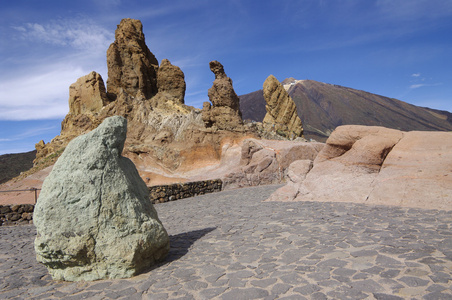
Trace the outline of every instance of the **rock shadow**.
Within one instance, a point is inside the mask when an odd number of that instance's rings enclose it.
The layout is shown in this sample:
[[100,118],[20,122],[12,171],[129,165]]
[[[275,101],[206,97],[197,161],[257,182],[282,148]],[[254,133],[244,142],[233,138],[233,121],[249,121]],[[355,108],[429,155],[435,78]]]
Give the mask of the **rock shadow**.
[[179,259],[188,253],[190,247],[198,240],[202,238],[202,237],[218,228],[216,227],[207,227],[209,228],[200,229],[169,236],[170,244],[170,249],[168,254],[166,258],[161,262],[147,269],[140,272],[140,274],[149,272],[155,269],[163,266]]
[[170,250],[168,254],[166,259],[161,264],[166,264],[179,259],[188,253],[189,248],[198,240],[202,238],[202,237],[216,229],[216,227],[210,227],[202,229],[191,231],[169,236],[170,242]]

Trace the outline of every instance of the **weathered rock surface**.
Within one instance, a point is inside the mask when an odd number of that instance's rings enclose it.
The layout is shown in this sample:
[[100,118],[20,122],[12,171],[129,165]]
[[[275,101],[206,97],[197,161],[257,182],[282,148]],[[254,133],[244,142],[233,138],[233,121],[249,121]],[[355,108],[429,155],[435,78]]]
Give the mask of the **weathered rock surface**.
[[69,87],[69,110],[74,114],[98,113],[103,107],[109,103],[106,92],[104,82],[101,76],[97,73],[93,71],[87,75],[79,78],[76,82]]
[[126,137],[126,119],[116,116],[107,119],[96,129],[71,141],[49,175],[45,180],[34,213],[34,220],[37,230],[35,245],[37,260],[45,265],[54,279],[72,281],[130,277],[163,259],[169,251],[169,238],[154,209],[149,200],[149,192],[132,162],[121,155]]
[[295,164],[289,169],[298,170],[302,180],[290,180],[287,185],[273,194],[270,200],[323,201],[332,201],[366,203],[442,209],[450,210],[452,206],[452,153],[446,149],[452,149],[452,134],[444,132],[406,132],[380,127],[373,127],[348,125],[338,127],[329,138],[326,145],[316,158],[313,167],[303,180],[306,169]]
[[232,80],[228,77],[226,75],[222,64],[217,61],[211,61],[209,64],[211,70],[215,75],[215,79],[212,86],[208,91],[208,96],[211,103],[207,102],[204,103],[202,113],[203,119],[207,127],[215,127],[221,130],[235,130],[242,127],[243,123],[240,110],[240,100],[233,88]]
[[383,164],[376,181],[371,185],[372,189],[366,202],[381,204],[420,207],[443,209],[452,210],[452,133],[448,132],[429,132],[413,131],[411,132],[405,132],[403,137],[388,154]]
[[[109,73],[107,98],[105,96],[102,78],[98,74],[92,73],[82,78],[74,85],[71,108],[62,123],[61,134],[48,143],[41,142],[36,145],[37,153],[34,170],[39,170],[51,165],[62,152],[69,141],[96,128],[105,118],[116,115],[124,116],[128,121],[128,132],[123,154],[135,163],[143,179],[150,185],[192,180],[191,174],[185,174],[192,170],[220,164],[225,156],[223,152],[225,145],[230,145],[229,150],[239,145],[246,138],[285,139],[274,132],[267,132],[261,123],[243,125],[239,105],[239,99],[233,88],[231,79],[226,76],[223,66],[218,61],[212,61],[209,66],[216,77],[208,94],[212,103],[206,102],[203,110],[184,105],[185,82],[182,70],[165,59],[157,67],[157,61],[145,44],[140,21],[127,19],[121,21],[116,31],[116,39],[107,52],[107,58]],[[230,173],[231,169],[224,168],[225,172]],[[215,179],[220,177],[211,177],[203,179]]]
[[172,98],[175,103],[184,104],[184,100],[186,88],[186,86],[184,74],[180,68],[171,64],[169,60],[163,59],[161,62],[158,72],[157,80],[158,92],[160,94],[165,93]]
[[120,94],[122,90],[131,96],[149,99],[157,93],[157,81],[158,61],[148,48],[145,42],[141,21],[132,19],[123,19],[117,27],[115,34],[115,40],[110,46],[107,52],[107,63],[108,69],[107,92],[114,100],[116,95]]
[[[306,160],[312,162],[325,144],[313,142],[311,143],[302,141],[298,142],[246,139],[241,145],[240,156],[236,155],[236,159],[240,158],[236,167],[226,173],[222,178],[224,187],[227,188],[233,188],[247,186],[253,186],[265,184],[272,184],[284,182],[289,167],[292,162],[299,160]],[[227,156],[227,151],[225,151],[225,156]]]
[[265,81],[263,85],[263,93],[266,103],[266,108],[267,112],[263,120],[264,126],[271,128],[278,133],[291,139],[303,136],[303,129],[301,120],[298,115],[295,103],[285,90],[283,85],[271,74]]

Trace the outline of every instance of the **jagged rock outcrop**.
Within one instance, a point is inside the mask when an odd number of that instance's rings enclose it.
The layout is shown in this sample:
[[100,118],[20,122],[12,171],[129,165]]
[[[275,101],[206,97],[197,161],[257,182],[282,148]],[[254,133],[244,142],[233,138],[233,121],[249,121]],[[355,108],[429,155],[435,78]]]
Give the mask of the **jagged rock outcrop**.
[[[74,85],[71,108],[62,124],[61,134],[46,144],[42,142],[36,145],[37,155],[34,169],[39,170],[51,165],[64,149],[70,140],[96,128],[105,118],[116,115],[125,117],[128,121],[128,133],[123,154],[135,162],[143,178],[148,178],[147,184],[155,183],[154,178],[167,178],[177,180],[184,177],[181,173],[197,168],[218,163],[222,158],[224,144],[237,144],[247,138],[283,138],[272,132],[265,132],[261,124],[243,124],[239,107],[239,99],[233,88],[231,79],[226,76],[223,66],[218,61],[211,61],[210,67],[215,76],[212,88],[207,92],[212,103],[207,103],[202,111],[184,104],[185,82],[182,70],[165,59],[157,67],[157,61],[145,44],[141,24],[138,20],[125,19],[121,21],[116,31],[116,39],[107,52],[109,75],[107,82],[107,97],[105,97],[102,78],[96,72],[82,78]],[[155,174],[166,174],[159,177]]]
[[265,81],[263,85],[263,92],[266,103],[266,108],[267,112],[264,118],[263,122],[265,126],[290,139],[294,139],[303,135],[303,129],[301,120],[298,115],[296,106],[291,97],[287,93],[282,84],[271,74]]
[[[161,141],[169,142],[182,140],[184,135],[181,131],[204,128],[199,111],[191,107],[184,105],[185,83],[183,72],[167,60],[163,59],[161,71],[158,71],[158,63],[156,59],[146,46],[140,20],[124,19],[118,26],[115,36],[116,40],[111,45],[107,52],[107,60],[109,77],[107,81],[108,89],[107,93],[101,76],[94,72],[80,78],[70,88],[70,110],[63,121],[61,134],[46,144],[42,141],[36,145],[37,155],[34,165],[40,168],[52,164],[70,140],[95,128],[108,116],[119,115],[128,119],[129,132],[126,144],[126,151],[139,149],[147,153],[156,147],[161,147]],[[161,138],[161,131],[173,133],[164,139]],[[175,159],[177,165],[181,159]],[[174,122],[166,120],[174,118]],[[176,151],[173,156],[178,156]],[[170,162],[170,157],[165,163]],[[156,145],[153,145],[156,137]]]
[[[451,210],[452,204],[452,177],[450,176],[452,167],[452,153],[446,150],[452,148],[452,133],[444,132],[404,132],[383,127],[348,125],[338,127],[331,135],[327,141],[326,145],[314,161],[313,167],[306,175],[306,168],[298,168],[302,179],[289,181],[288,185],[276,191],[270,198],[271,200],[308,201],[331,201],[365,203],[441,209]],[[295,164],[292,169],[298,169]]]
[[80,114],[95,113],[99,112],[102,108],[109,103],[107,96],[105,87],[104,82],[100,74],[99,74],[94,71],[82,77],[81,77],[74,83],[69,87],[69,109],[72,114],[76,115]]
[[107,63],[108,69],[107,92],[115,100],[115,95],[121,94],[121,89],[131,96],[135,97],[148,99],[155,95],[158,91],[157,84],[158,61],[148,48],[145,42],[141,21],[132,19],[123,19],[117,27],[115,34],[115,41],[112,43],[107,51]]
[[175,102],[180,104],[184,104],[184,100],[186,88],[186,86],[184,74],[180,68],[171,64],[169,60],[163,59],[161,62],[158,72],[157,80],[158,92],[160,94],[165,94]]
[[[235,156],[237,161],[236,166],[227,172],[222,178],[224,188],[234,188],[246,186],[255,186],[265,184],[273,184],[280,183],[285,181],[285,176],[291,163],[298,160],[304,160],[313,161],[324,145],[323,143],[299,141],[274,141],[268,140],[246,139],[241,144],[240,153],[228,155]],[[224,156],[228,156],[227,150]]]
[[217,61],[211,61],[209,64],[211,70],[215,75],[215,79],[212,86],[208,91],[208,96],[211,103],[205,102],[203,105],[202,113],[203,119],[207,127],[215,127],[221,130],[236,130],[241,128],[243,124],[240,109],[240,102],[238,97],[233,88],[232,80],[228,77],[226,75],[222,64]]
[[169,238],[150,201],[148,188],[140,177],[133,163],[121,155],[126,137],[127,121],[118,115],[107,119],[96,129],[71,141],[49,175],[45,180],[34,213],[34,223],[37,229],[35,244],[37,260],[45,265],[54,279],[72,281],[130,277],[164,259],[169,250]]

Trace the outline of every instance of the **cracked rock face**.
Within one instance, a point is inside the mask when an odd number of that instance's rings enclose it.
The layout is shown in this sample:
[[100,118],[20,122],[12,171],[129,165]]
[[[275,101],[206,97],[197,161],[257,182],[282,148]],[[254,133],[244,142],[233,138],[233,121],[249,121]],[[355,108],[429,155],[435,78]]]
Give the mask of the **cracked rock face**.
[[34,213],[34,223],[37,229],[35,244],[37,260],[46,266],[53,279],[72,281],[130,277],[164,259],[169,250],[169,239],[166,231],[160,221],[154,208],[150,202],[148,189],[140,177],[133,163],[121,155],[126,137],[127,123],[126,118],[115,116],[106,119],[99,127],[87,134],[78,137],[71,141],[49,175],[45,180]]
[[208,91],[208,96],[211,103],[204,101],[202,113],[203,120],[207,127],[215,127],[221,130],[233,130],[241,127],[243,124],[240,108],[240,100],[233,88],[232,80],[226,75],[222,64],[217,61],[211,61],[209,64],[211,71],[215,74],[215,79],[212,86]]
[[121,90],[134,97],[143,97],[148,100],[157,93],[157,81],[158,61],[150,51],[145,42],[141,21],[132,19],[123,19],[117,27],[115,34],[115,40],[110,46],[107,52],[108,78],[107,83],[107,91],[110,97],[114,98],[121,93]]
[[294,139],[303,135],[303,129],[301,120],[298,115],[296,106],[293,100],[288,94],[281,83],[271,74],[265,81],[263,85],[263,92],[266,103],[266,108],[267,112],[263,120],[264,125],[269,128],[273,128],[277,133],[290,139]]
[[159,93],[167,93],[175,102],[180,104],[184,104],[184,100],[186,88],[186,84],[184,74],[180,68],[176,66],[172,65],[168,59],[163,59],[159,68],[157,79]]

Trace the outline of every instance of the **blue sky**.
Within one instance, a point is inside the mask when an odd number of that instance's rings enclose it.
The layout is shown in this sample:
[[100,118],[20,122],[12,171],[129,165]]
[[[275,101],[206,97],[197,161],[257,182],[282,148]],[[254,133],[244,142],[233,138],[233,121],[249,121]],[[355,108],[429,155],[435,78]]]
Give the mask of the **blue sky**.
[[122,18],[133,18],[142,20],[147,44],[159,61],[166,58],[183,70],[187,82],[186,103],[198,107],[208,100],[207,93],[214,78],[207,63],[212,60],[218,60],[224,65],[227,75],[232,78],[237,94],[245,94],[260,89],[267,76],[273,74],[281,81],[288,77],[313,80],[345,86],[399,99],[417,105],[452,111],[452,0],[265,0],[257,1],[235,0],[201,0],[143,1],[125,0],[31,1],[16,0],[0,2],[0,154],[30,151],[39,140],[49,141],[59,133],[62,120],[68,111],[68,87],[79,78],[95,70],[107,81],[106,50],[114,38],[114,31]]

